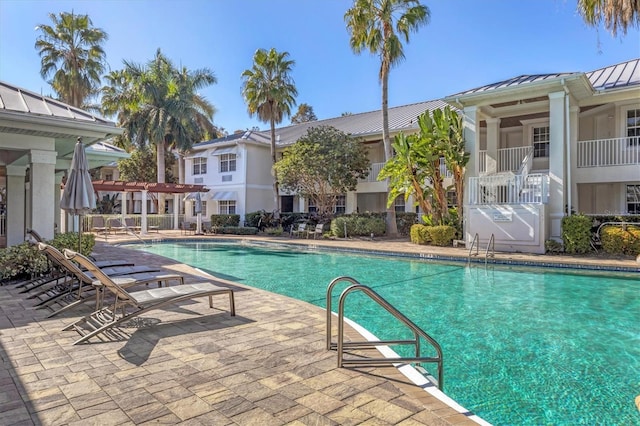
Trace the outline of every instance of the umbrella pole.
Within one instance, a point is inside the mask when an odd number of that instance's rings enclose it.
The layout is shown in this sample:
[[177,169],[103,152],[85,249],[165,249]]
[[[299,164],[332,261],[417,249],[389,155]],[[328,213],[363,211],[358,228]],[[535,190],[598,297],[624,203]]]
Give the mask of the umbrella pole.
[[81,241],[83,225],[82,219],[82,215],[78,215],[79,219],[78,234],[78,248],[77,252],[80,253],[81,253]]

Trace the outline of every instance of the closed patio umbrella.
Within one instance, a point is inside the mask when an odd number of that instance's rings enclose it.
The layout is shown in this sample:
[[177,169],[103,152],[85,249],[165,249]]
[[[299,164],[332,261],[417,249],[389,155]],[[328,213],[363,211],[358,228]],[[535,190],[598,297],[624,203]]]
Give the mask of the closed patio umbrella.
[[196,234],[201,236],[202,232],[202,201],[200,193],[198,192],[195,197],[195,205],[194,210],[197,216],[197,227]]
[[82,229],[82,215],[91,212],[96,206],[96,199],[83,144],[81,138],[79,137],[75,146],[74,152],[68,176],[60,203],[60,208],[71,214],[79,216],[79,222],[78,251],[80,253]]

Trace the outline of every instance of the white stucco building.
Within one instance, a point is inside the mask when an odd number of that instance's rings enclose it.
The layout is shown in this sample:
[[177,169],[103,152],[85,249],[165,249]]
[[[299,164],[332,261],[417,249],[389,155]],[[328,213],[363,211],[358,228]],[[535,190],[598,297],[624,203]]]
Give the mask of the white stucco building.
[[123,132],[115,124],[76,108],[4,82],[0,82],[0,185],[2,197],[0,216],[0,247],[18,244],[24,241],[26,228],[34,229],[46,239],[54,238],[54,228],[70,229],[68,215],[62,215],[59,207],[61,182],[65,173],[69,168],[77,138],[81,137],[87,148],[87,158],[90,167],[97,167],[128,155],[124,153],[90,146]]

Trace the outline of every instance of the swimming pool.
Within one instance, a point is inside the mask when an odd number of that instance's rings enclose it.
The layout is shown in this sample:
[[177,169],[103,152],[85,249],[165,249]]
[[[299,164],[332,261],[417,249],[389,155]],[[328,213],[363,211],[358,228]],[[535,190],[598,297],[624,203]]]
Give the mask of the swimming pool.
[[[463,263],[447,263],[319,251],[290,250],[286,248],[217,242],[213,243],[168,243],[134,247],[175,259],[207,271],[213,275],[300,299],[324,307],[326,286],[335,276],[348,275],[373,288],[440,343],[444,353],[445,392],[465,407],[493,424],[640,424],[640,416],[632,400],[640,393],[640,333],[638,329],[640,314],[638,274],[619,274],[613,275],[574,273],[565,270],[469,267]],[[347,304],[346,315],[382,339],[398,337],[397,325],[376,306],[355,294]]]

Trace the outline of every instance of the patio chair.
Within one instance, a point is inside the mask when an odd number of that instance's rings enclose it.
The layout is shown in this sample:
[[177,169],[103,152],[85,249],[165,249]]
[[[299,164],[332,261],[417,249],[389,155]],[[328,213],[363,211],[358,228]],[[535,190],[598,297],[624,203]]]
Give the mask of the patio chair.
[[233,289],[217,286],[209,282],[205,282],[144,290],[133,292],[127,292],[124,288],[94,265],[88,258],[76,252],[65,249],[64,254],[65,258],[75,261],[92,272],[102,286],[115,296],[113,304],[109,307],[101,306],[98,310],[67,326],[63,330],[76,330],[82,337],[74,342],[74,345],[85,341],[133,318],[156,309],[185,300],[190,300],[201,297],[209,297],[209,307],[213,309],[213,295],[229,295],[229,311],[231,316],[235,316],[235,306]]
[[141,228],[141,226],[136,225],[136,224],[133,218],[128,217],[126,218],[125,219],[125,227],[129,230],[133,232],[140,232]]
[[91,232],[108,234],[108,228],[105,223],[104,218],[101,216],[92,216],[91,219],[91,226],[90,228]]
[[292,224],[291,234],[292,236],[297,237],[306,236],[308,232],[306,223],[299,223],[297,229],[294,229]]
[[191,233],[191,234],[195,234],[195,228],[194,226],[195,224],[191,222],[185,221],[180,224],[181,233],[184,235]]
[[307,232],[307,237],[308,239],[310,235],[313,235],[313,237],[315,240],[318,235],[321,237],[323,236],[324,232],[324,224],[320,223],[318,223],[315,227],[315,229]]
[[121,231],[125,233],[127,232],[127,227],[124,225],[122,223],[119,219],[115,218],[110,218],[108,222],[108,228],[109,232],[114,231],[112,232],[117,233],[119,231]]
[[[54,311],[48,317],[52,317],[85,301],[87,291],[96,290],[96,310],[101,306],[102,296],[98,286],[96,286],[96,278],[92,272],[84,270],[77,264],[69,260],[56,248],[45,243],[38,243],[38,249],[44,253],[50,261],[66,273],[66,280],[41,293],[45,296],[40,303],[35,305],[36,309],[48,307]],[[100,271],[125,288],[137,285],[156,283],[160,287],[172,281],[176,281],[180,284],[184,283],[183,275],[165,273],[153,268],[143,267],[128,267],[119,271],[115,268],[101,268]],[[62,305],[58,310],[50,307],[55,303]],[[137,271],[130,273],[125,271]]]

